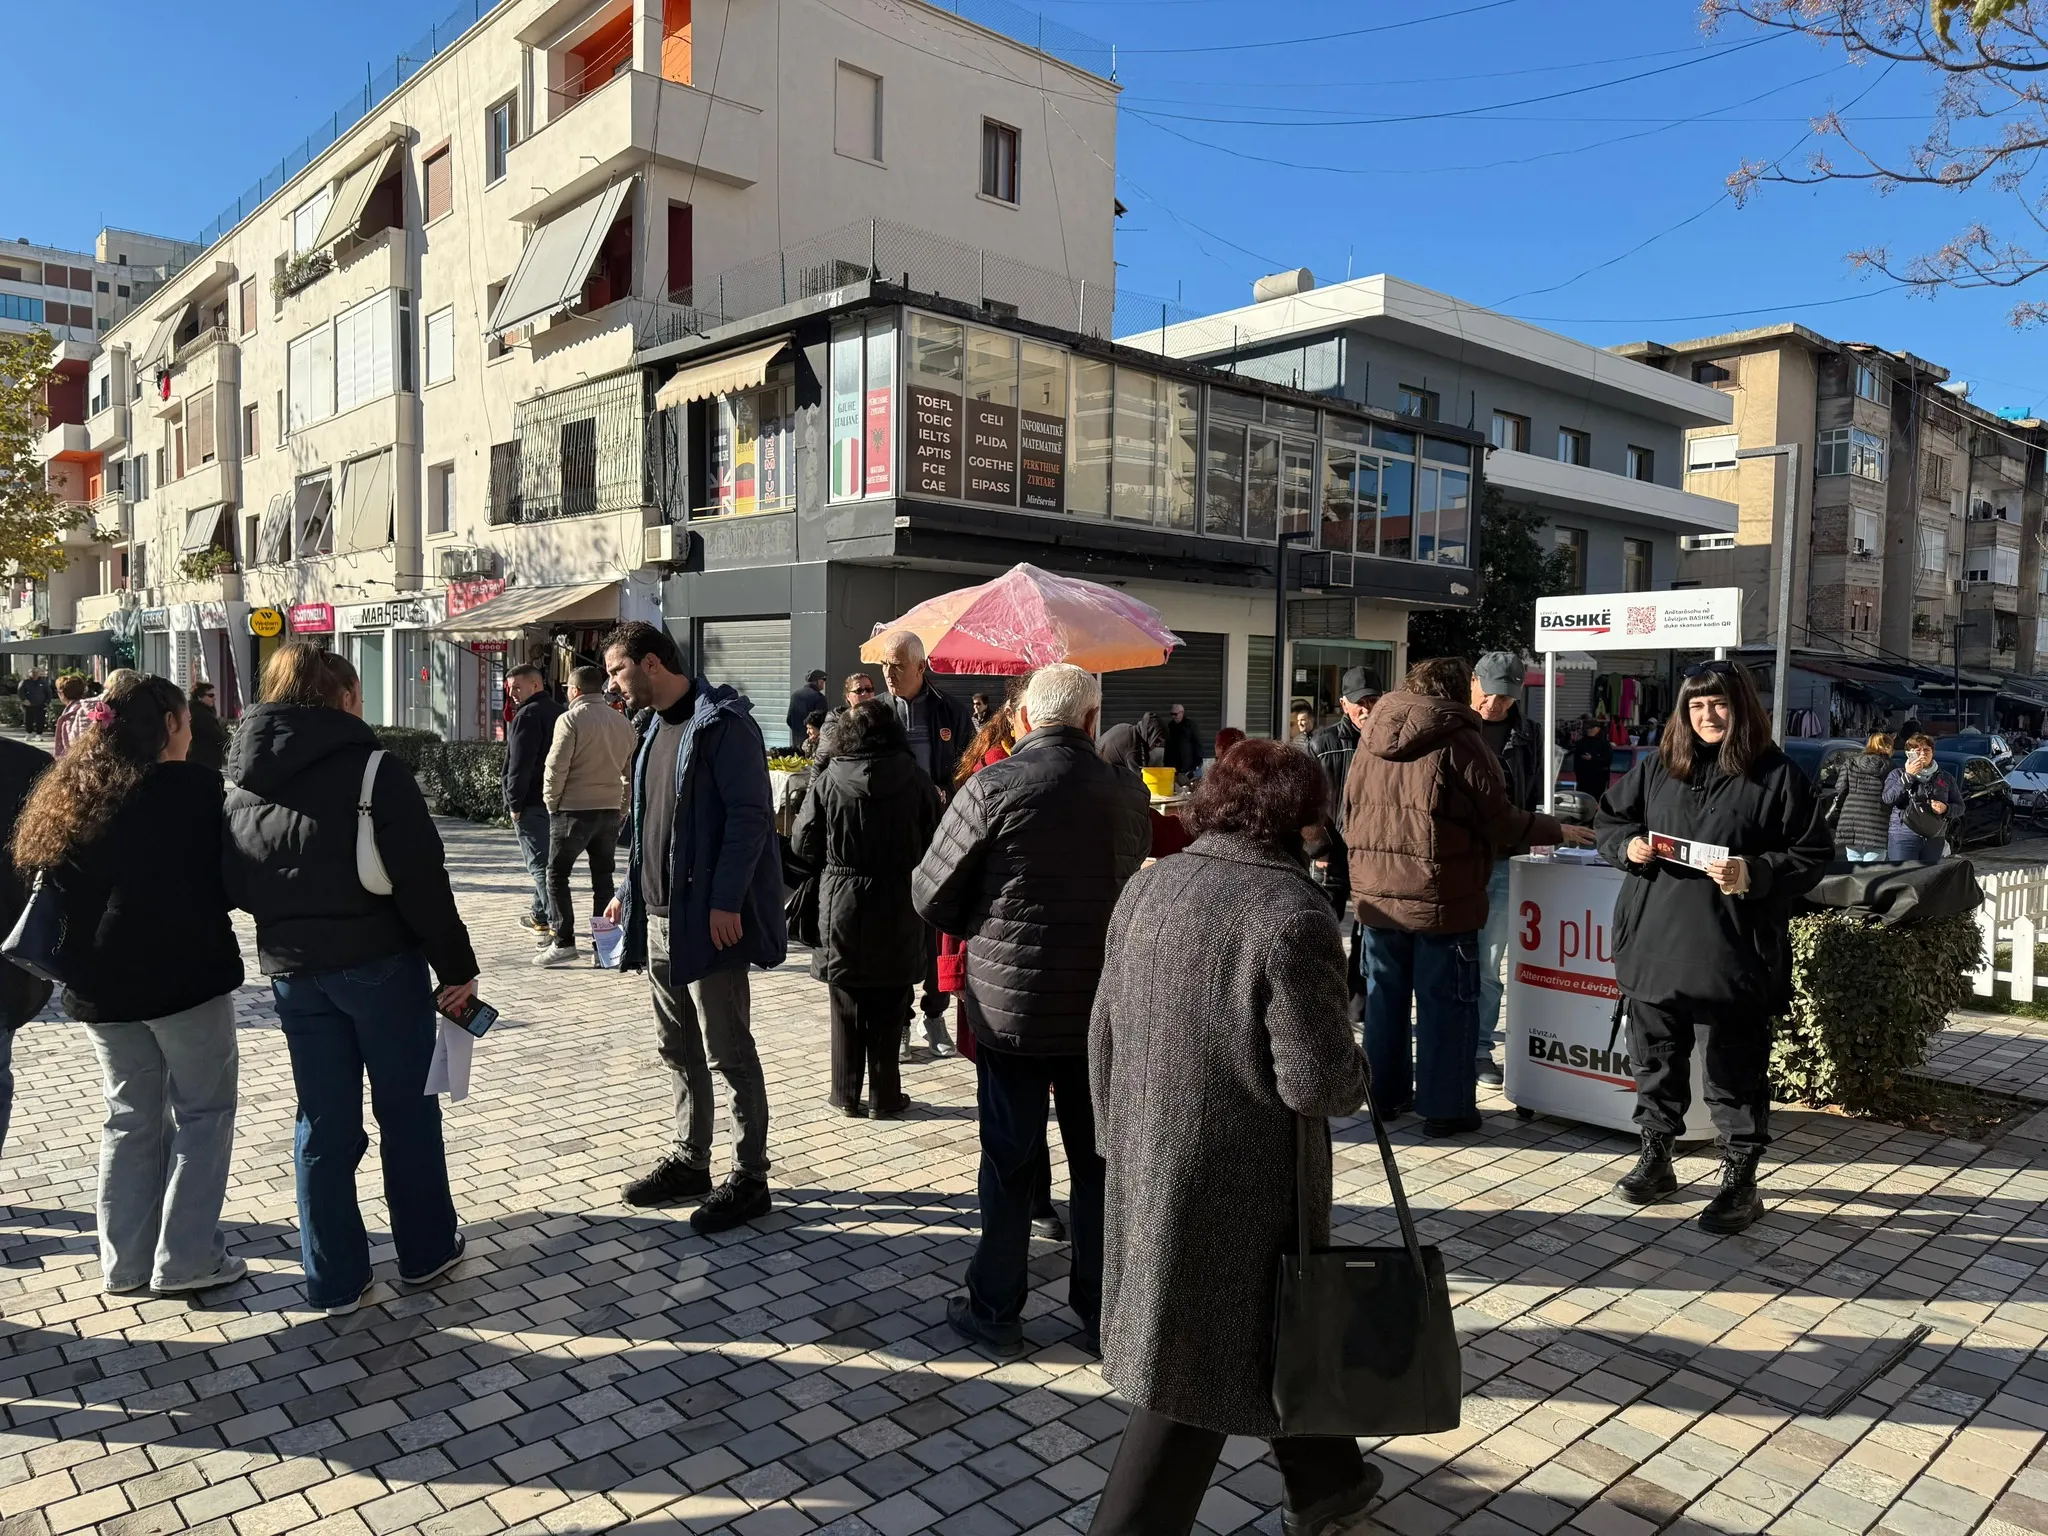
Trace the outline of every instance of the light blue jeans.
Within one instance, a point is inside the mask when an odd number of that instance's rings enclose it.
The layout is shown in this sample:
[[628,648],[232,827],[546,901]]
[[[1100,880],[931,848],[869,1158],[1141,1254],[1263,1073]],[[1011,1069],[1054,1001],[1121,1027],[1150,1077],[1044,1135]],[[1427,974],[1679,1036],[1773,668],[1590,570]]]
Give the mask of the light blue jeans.
[[226,1257],[225,1240],[218,1227],[230,1166],[238,1090],[238,1050],[230,996],[224,995],[176,1014],[147,1021],[84,1024],[101,1063],[107,1108],[99,1172],[98,1221],[104,1284],[110,1290],[181,1286],[217,1273]]
[[1488,886],[1488,916],[1480,933],[1477,1061],[1491,1059],[1496,1045],[1504,992],[1503,969],[1512,931],[1512,915],[1509,902],[1510,859],[1495,860]]

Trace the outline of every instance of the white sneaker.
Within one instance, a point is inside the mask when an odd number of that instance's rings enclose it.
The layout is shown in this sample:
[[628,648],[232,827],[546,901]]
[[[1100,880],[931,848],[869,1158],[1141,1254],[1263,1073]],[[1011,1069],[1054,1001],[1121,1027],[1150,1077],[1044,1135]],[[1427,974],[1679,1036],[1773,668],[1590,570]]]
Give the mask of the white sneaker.
[[541,949],[536,953],[531,962],[535,967],[551,967],[574,963],[580,957],[577,947],[555,945],[551,943],[548,947]]
[[159,1295],[172,1295],[193,1294],[231,1285],[243,1279],[247,1273],[246,1260],[232,1255],[224,1258],[220,1267],[211,1275],[171,1285],[159,1284],[151,1288]]

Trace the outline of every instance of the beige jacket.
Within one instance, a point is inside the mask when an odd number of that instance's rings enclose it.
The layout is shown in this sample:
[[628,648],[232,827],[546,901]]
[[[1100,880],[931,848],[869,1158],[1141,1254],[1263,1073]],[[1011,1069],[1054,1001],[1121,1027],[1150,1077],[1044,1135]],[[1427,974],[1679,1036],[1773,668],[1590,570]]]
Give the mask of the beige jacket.
[[615,810],[624,809],[626,775],[635,749],[635,736],[629,720],[598,696],[580,695],[557,720],[545,765],[543,800],[549,812]]

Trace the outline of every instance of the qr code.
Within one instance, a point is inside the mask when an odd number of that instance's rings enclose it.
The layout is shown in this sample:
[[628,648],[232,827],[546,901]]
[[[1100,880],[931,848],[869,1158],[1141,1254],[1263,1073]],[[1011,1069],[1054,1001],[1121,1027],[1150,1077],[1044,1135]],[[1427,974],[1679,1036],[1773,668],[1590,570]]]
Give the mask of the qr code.
[[1657,627],[1657,609],[1653,606],[1630,606],[1627,610],[1626,633],[1630,635],[1646,635],[1655,634]]

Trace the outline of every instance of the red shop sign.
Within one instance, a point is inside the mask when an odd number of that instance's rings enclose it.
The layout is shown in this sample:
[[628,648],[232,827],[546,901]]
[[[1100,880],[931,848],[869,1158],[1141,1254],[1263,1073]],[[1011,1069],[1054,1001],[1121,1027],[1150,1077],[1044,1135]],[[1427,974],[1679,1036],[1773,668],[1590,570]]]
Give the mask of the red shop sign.
[[473,654],[482,655],[504,655],[508,649],[508,642],[504,640],[481,640],[470,642],[469,647]]
[[294,605],[289,612],[290,627],[295,634],[324,633],[333,633],[335,629],[334,609],[331,605],[323,603]]
[[502,577],[449,582],[447,593],[447,614],[451,618],[474,609],[503,594],[506,583]]

